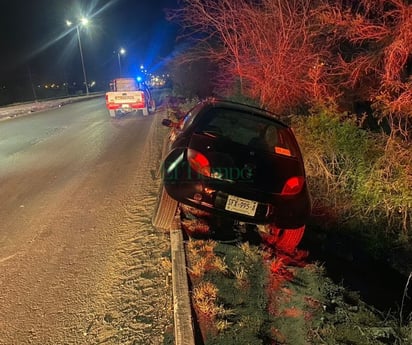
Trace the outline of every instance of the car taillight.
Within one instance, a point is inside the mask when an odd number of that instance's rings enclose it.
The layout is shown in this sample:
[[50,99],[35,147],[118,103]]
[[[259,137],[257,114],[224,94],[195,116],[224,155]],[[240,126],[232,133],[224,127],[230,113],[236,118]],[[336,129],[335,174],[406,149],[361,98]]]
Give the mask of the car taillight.
[[210,169],[210,164],[208,160],[204,155],[197,151],[192,149],[188,149],[187,155],[190,167],[196,172],[205,176],[210,177],[211,172]]
[[282,190],[281,195],[295,195],[301,192],[302,189],[304,184],[304,177],[300,176],[296,176],[288,179],[285,184]]

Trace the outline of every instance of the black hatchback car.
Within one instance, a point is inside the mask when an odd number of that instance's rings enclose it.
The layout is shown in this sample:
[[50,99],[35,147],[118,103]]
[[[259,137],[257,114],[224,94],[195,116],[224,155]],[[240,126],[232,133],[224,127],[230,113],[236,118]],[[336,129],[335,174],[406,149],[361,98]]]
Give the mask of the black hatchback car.
[[178,202],[215,215],[231,218],[239,222],[254,224],[271,241],[286,247],[296,247],[302,237],[311,207],[310,198],[306,182],[303,160],[296,140],[291,128],[276,118],[274,114],[255,107],[223,100],[210,99],[200,103],[187,113],[176,127],[169,119],[163,119],[163,124],[170,127],[175,127],[170,148],[163,162],[162,175],[163,185],[169,196]]

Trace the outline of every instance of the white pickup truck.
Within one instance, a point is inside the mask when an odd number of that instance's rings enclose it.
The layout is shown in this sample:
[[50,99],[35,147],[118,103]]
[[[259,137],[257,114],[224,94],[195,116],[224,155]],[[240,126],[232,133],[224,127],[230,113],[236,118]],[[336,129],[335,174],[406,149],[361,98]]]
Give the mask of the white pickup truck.
[[138,83],[134,78],[120,78],[113,80],[110,84],[111,91],[106,93],[106,106],[111,117],[115,117],[118,115],[134,111],[135,112],[142,111],[143,115],[146,116],[155,111],[155,102],[151,95],[149,88],[143,83]]

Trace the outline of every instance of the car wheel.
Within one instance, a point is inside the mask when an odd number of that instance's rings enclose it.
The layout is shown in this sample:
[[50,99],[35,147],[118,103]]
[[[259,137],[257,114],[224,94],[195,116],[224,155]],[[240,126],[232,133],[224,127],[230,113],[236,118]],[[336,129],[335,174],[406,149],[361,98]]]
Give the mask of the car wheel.
[[148,106],[146,105],[142,110],[143,116],[148,116],[149,114]]
[[176,209],[177,211],[178,202],[171,198],[167,193],[164,187],[162,185],[159,195],[157,206],[154,213],[152,220],[153,226],[159,229],[166,231],[170,231],[175,223]]
[[274,226],[276,225],[270,225],[270,232],[266,234],[262,234],[262,238],[267,244],[275,246],[277,249],[286,253],[293,253],[301,241],[303,237],[305,229],[305,226],[297,228],[291,229],[284,229]]
[[153,98],[150,102],[149,113],[154,113],[156,110],[156,104],[154,99]]

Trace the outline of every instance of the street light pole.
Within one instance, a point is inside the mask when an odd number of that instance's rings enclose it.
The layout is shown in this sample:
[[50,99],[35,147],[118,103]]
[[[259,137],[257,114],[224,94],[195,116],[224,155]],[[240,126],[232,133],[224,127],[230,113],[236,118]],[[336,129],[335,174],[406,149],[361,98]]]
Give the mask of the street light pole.
[[117,55],[118,57],[119,73],[120,78],[122,75],[121,62],[120,53],[118,51]]
[[126,50],[122,48],[117,52],[118,59],[119,71],[120,75],[119,75],[121,78],[122,74],[121,57],[122,54],[123,56],[126,52]]
[[84,81],[86,89],[86,95],[89,95],[89,90],[87,80],[86,71],[84,63],[83,53],[82,48],[80,34],[79,25],[76,25],[77,34],[79,46],[80,53],[82,66]]
[[[78,40],[79,47],[81,60],[83,75],[86,91],[86,95],[89,95],[89,90],[87,80],[86,70],[85,67],[83,53],[80,35],[80,31],[79,26],[80,24],[77,24],[76,27],[77,36]],[[81,19],[81,23],[82,25],[86,25],[88,24],[88,20],[87,18],[83,18]],[[66,20],[67,27],[72,25],[72,22],[68,20]]]

